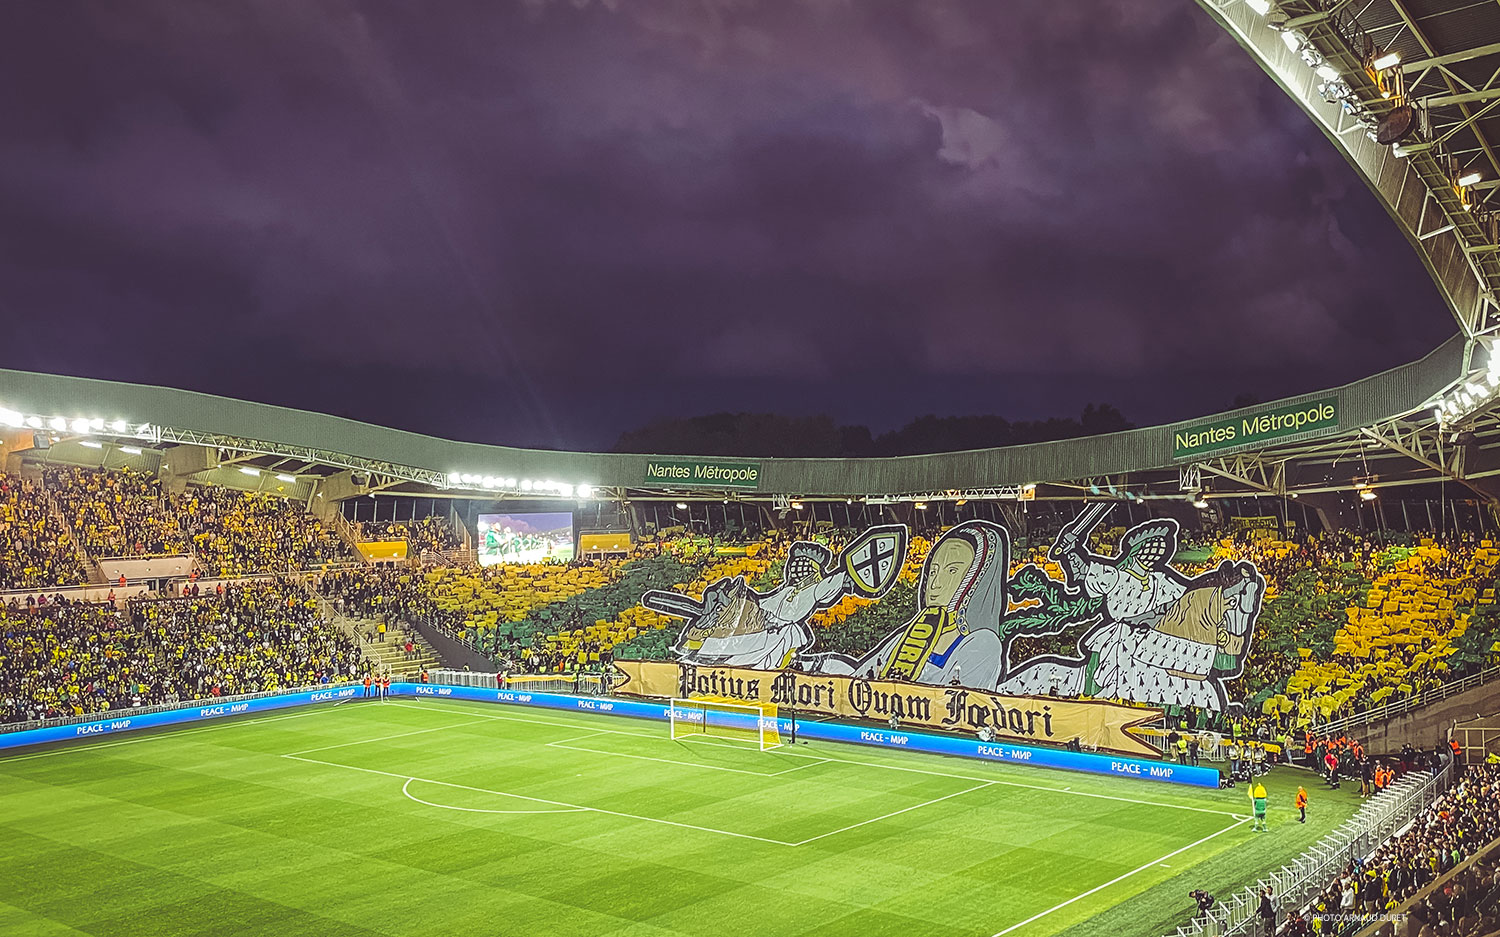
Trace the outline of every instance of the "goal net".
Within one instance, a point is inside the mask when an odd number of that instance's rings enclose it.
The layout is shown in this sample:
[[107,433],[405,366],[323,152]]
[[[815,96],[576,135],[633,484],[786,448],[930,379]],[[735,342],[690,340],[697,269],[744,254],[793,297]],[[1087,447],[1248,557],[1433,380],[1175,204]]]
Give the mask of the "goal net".
[[711,737],[757,745],[762,751],[782,746],[775,704],[749,702],[716,697],[701,697],[693,699],[672,699],[670,708],[671,734],[672,739],[699,737]]

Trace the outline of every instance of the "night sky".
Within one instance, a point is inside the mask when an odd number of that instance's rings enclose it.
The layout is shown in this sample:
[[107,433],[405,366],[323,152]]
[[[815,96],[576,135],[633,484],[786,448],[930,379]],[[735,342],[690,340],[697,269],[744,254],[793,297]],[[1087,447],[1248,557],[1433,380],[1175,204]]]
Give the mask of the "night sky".
[[1220,410],[1242,393],[1266,399],[1344,382],[1421,356],[1457,330],[1415,254],[1357,176],[1303,114],[1191,0],[514,0],[213,0],[7,3],[0,30],[0,366],[177,386],[328,412],[451,437],[521,445],[600,447],[650,419],[731,409],[816,414],[887,430],[919,414],[1075,415],[1088,400],[1111,402],[1139,425]]

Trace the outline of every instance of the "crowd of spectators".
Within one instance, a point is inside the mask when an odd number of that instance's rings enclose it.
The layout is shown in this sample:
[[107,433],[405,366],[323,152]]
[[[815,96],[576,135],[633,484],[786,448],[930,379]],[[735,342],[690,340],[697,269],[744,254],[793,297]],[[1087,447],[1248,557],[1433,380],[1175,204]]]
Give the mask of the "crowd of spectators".
[[463,542],[457,531],[447,518],[430,515],[425,517],[402,521],[362,521],[355,524],[361,540],[405,540],[408,545],[408,556],[418,557],[425,552],[446,553],[463,548]]
[[37,589],[78,584],[86,581],[87,573],[75,544],[54,518],[44,490],[34,482],[0,472],[0,590]]
[[200,569],[205,577],[231,577],[312,568],[327,564],[354,561],[352,550],[333,530],[289,500],[277,496],[222,487],[194,487],[175,498],[185,531],[191,536]]
[[[1467,767],[1461,777],[1414,821],[1407,831],[1380,846],[1366,861],[1350,863],[1311,905],[1308,915],[1292,914],[1279,932],[1286,936],[1325,932],[1325,919],[1337,914],[1347,921],[1351,915],[1394,912],[1428,886],[1500,837],[1500,765],[1486,763]],[[1428,894],[1410,913],[1420,921],[1422,934],[1466,935],[1486,932],[1473,903],[1500,883],[1500,872],[1492,864],[1471,876],[1461,876]]]
[[187,553],[189,541],[157,477],[125,469],[113,471],[58,465],[47,466],[44,476],[74,534],[93,558],[109,556],[148,556]]
[[123,609],[112,603],[53,601],[44,606],[8,606],[0,610],[0,721],[11,722],[108,712],[149,705],[351,680],[371,670],[353,639],[318,616],[316,600],[295,582],[260,581],[230,585],[220,593],[173,599],[129,601]]

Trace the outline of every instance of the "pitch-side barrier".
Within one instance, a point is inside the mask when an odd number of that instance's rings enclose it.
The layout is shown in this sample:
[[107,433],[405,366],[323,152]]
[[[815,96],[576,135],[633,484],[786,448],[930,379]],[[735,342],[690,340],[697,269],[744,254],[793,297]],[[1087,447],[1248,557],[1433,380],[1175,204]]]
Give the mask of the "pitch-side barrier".
[[[973,738],[867,727],[834,722],[796,720],[796,738],[932,753],[993,762],[1020,764],[1208,788],[1220,786],[1217,769],[1121,756],[984,741]],[[0,731],[0,751],[38,744],[67,742],[287,708],[358,700],[365,692],[360,684],[340,684],[283,693],[183,704],[175,708],[154,707],[150,710],[126,710],[90,721],[66,720],[31,725],[14,731]],[[391,697],[451,699],[639,718],[665,722],[670,721],[671,702],[450,685],[392,682]],[[778,717],[777,731],[785,738],[792,737],[792,719],[784,716]]]

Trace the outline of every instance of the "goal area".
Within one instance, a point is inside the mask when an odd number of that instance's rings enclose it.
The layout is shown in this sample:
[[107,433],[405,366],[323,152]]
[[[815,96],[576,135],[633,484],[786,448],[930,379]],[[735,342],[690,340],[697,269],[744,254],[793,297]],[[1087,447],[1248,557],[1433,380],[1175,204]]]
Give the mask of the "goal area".
[[776,704],[749,702],[718,697],[700,697],[691,699],[672,698],[670,710],[671,739],[711,737],[758,746],[763,751],[782,746]]

